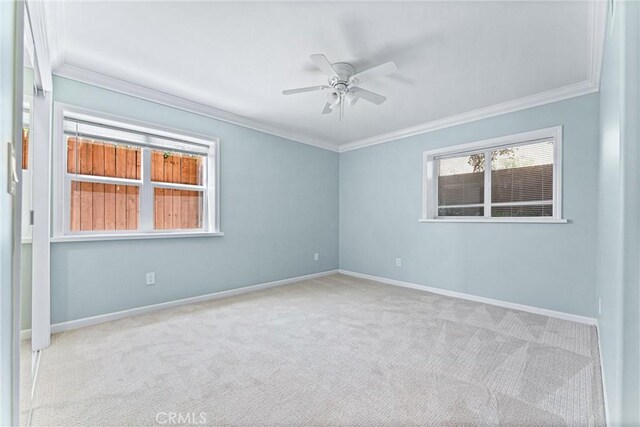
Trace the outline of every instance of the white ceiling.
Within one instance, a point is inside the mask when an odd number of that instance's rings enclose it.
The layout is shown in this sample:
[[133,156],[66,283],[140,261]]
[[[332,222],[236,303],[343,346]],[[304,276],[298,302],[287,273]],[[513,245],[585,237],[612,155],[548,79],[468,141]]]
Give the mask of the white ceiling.
[[[338,144],[352,143],[452,116],[588,81],[592,74],[593,22],[588,2],[341,2],[280,3],[262,2],[68,2],[63,7],[64,34],[60,48],[64,63],[155,89],[263,123],[291,135]],[[320,115],[326,99],[322,92],[283,96],[282,89],[324,84],[327,80],[308,58],[313,53],[323,53],[333,62],[350,62],[357,71],[392,60],[399,66],[399,74],[361,84],[365,88],[387,95],[388,101],[379,107],[362,101],[346,110],[344,123],[339,123],[336,114]]]

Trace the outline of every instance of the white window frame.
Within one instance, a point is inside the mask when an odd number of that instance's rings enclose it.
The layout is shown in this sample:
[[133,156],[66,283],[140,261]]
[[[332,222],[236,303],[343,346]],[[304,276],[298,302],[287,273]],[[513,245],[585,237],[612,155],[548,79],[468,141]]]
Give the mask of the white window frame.
[[[54,107],[54,120],[53,173],[54,180],[53,215],[53,242],[96,240],[114,240],[211,236],[222,236],[220,229],[219,177],[220,147],[219,138],[169,128],[150,123],[143,122],[81,107],[55,102]],[[72,174],[67,173],[67,160],[64,130],[64,117],[86,117],[99,124],[109,124],[134,131],[170,138],[207,147],[207,160],[204,172],[204,182],[202,186],[175,183],[151,182],[151,149],[142,147],[141,180],[124,178],[100,177],[81,175],[83,182],[115,183],[139,186],[139,230],[118,230],[70,231],[70,198]],[[153,193],[155,187],[195,190],[204,192],[203,227],[199,229],[153,230],[154,213],[154,202]]]
[[[28,169],[22,169],[22,226],[21,239],[23,244],[32,244],[32,235],[31,212],[33,208],[33,142],[32,144],[33,134],[31,128],[32,118],[31,120],[33,100],[33,95],[23,94],[23,128],[26,127],[29,129],[29,149],[27,154],[28,158]],[[21,139],[20,144],[23,144]]]
[[[458,145],[423,152],[423,192],[422,215],[418,222],[432,223],[437,222],[506,223],[564,223],[568,222],[562,216],[562,126],[557,126]],[[438,191],[437,160],[446,157],[451,157],[472,154],[484,153],[486,159],[491,159],[491,151],[496,149],[531,144],[537,141],[553,139],[554,147],[553,184],[553,216],[547,217],[491,217],[491,173],[485,173],[485,188],[484,207],[485,217],[443,217],[437,216],[438,208]]]

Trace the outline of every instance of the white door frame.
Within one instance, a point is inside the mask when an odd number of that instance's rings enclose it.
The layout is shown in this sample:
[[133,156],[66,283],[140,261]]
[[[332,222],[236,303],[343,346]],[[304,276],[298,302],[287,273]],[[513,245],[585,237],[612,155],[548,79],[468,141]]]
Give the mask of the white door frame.
[[31,127],[33,136],[30,142],[32,149],[33,193],[33,204],[34,218],[32,228],[32,314],[31,341],[32,351],[44,349],[50,345],[51,328],[50,305],[50,204],[49,200],[50,192],[50,155],[52,94],[40,91],[34,94],[31,112]]

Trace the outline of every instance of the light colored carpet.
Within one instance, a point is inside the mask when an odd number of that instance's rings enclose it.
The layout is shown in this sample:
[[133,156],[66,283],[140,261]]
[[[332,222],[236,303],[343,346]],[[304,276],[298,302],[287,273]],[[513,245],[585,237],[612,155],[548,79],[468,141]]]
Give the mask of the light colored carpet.
[[31,394],[32,380],[31,375],[32,361],[31,344],[30,340],[21,340],[20,359],[20,397],[19,404],[20,418],[19,422],[21,427],[27,425],[30,401],[31,399]]
[[201,421],[201,412],[209,425],[405,425],[410,424],[603,425],[603,401],[595,327],[339,275],[333,275],[249,294],[187,306],[54,335],[51,347],[43,352],[34,402],[33,425],[153,425],[166,420],[169,412],[181,413],[184,421]]

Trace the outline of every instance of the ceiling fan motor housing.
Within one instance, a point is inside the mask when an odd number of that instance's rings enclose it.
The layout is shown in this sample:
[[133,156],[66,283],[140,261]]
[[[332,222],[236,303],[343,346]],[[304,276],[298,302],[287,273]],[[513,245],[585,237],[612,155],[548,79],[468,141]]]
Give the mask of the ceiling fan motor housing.
[[339,80],[334,77],[329,79],[329,84],[332,86],[342,83],[346,86],[351,76],[355,75],[355,70],[353,66],[347,63],[340,62],[332,64],[332,65],[336,73],[339,77]]
[[333,106],[338,105],[340,101],[349,91],[349,80],[355,73],[353,66],[347,63],[343,63],[342,62],[331,64],[339,78],[334,76],[329,78],[329,84],[333,89],[327,94],[328,103]]
[[283,95],[288,95],[307,92],[322,91],[326,91],[327,101],[321,114],[329,114],[335,107],[339,107],[340,113],[340,121],[342,121],[345,103],[353,105],[361,98],[377,105],[383,104],[387,98],[374,92],[356,86],[359,82],[391,74],[397,71],[397,67],[393,62],[389,62],[361,71],[357,75],[354,68],[351,64],[343,62],[332,63],[322,54],[314,54],[309,57],[323,73],[329,76],[328,81],[328,85],[315,86],[292,89],[282,91]]

